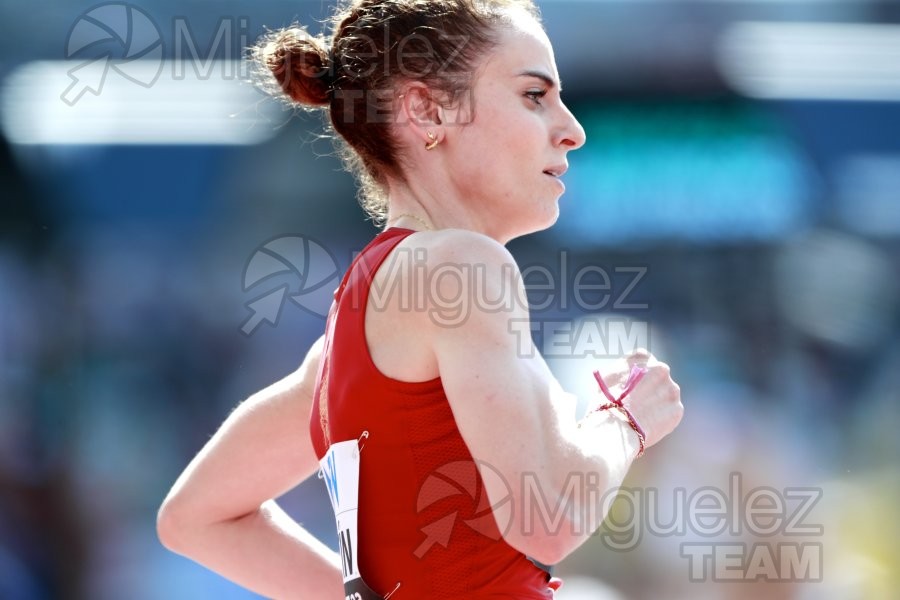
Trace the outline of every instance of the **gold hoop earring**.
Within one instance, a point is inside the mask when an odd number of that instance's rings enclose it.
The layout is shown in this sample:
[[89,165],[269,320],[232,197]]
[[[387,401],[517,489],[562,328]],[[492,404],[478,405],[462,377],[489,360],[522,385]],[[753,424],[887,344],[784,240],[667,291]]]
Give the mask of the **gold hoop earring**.
[[432,131],[427,132],[427,136],[431,141],[425,147],[426,150],[429,151],[436,147],[440,142],[437,137]]

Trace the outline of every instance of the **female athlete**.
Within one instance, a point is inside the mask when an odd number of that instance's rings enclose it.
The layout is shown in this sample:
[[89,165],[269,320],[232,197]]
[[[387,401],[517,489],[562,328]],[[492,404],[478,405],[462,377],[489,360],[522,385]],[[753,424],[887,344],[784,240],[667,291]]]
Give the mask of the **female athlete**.
[[[677,427],[683,413],[679,391],[666,366],[644,350],[633,353],[618,370],[597,378],[603,392],[625,398],[596,396],[597,408],[576,421],[573,398],[563,391],[527,335],[529,315],[520,270],[504,245],[511,239],[549,227],[557,220],[568,153],[585,144],[585,132],[564,104],[552,48],[530,0],[356,0],[339,8],[329,43],[296,26],[268,34],[252,52],[280,93],[297,106],[323,108],[360,184],[365,209],[386,226],[354,261],[338,288],[324,334],[294,373],[242,402],[178,478],[159,511],[157,532],[165,546],[266,597],[372,600],[551,598],[559,584],[543,565],[555,565],[596,531],[633,460]],[[281,510],[274,500],[316,472],[323,479],[334,507],[340,552],[330,551]]]

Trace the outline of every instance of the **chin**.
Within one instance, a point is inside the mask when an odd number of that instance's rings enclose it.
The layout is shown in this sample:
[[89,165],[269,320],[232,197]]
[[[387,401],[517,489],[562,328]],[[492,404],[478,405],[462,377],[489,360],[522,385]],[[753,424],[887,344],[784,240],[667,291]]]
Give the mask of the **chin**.
[[539,232],[547,229],[553,226],[557,221],[559,217],[559,209],[558,205],[555,201],[552,209],[545,211],[531,219],[516,231],[509,239],[514,239],[526,235]]
[[557,197],[553,203],[551,208],[545,216],[545,222],[541,228],[542,229],[546,229],[554,225],[557,221],[560,215],[560,211],[559,202],[560,197]]

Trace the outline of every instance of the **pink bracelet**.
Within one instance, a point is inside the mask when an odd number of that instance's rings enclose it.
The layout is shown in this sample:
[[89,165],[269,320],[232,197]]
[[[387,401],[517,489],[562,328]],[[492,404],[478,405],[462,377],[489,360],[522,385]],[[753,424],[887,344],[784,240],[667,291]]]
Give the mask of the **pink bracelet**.
[[622,412],[626,418],[630,426],[635,432],[639,439],[639,451],[636,458],[642,457],[645,449],[646,436],[643,430],[634,417],[630,410],[624,405],[623,400],[633,389],[648,371],[646,367],[633,365],[630,373],[622,392],[617,398],[613,396],[599,372],[595,371],[593,374],[598,383],[601,390],[609,401],[590,410],[585,415],[585,417],[594,412],[606,410],[615,408]]

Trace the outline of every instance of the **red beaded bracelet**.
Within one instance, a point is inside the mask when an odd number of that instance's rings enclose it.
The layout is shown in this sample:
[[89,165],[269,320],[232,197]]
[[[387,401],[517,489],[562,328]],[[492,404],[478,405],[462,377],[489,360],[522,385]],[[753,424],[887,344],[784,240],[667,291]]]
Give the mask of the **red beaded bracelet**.
[[626,418],[630,426],[635,432],[639,439],[639,451],[636,458],[641,457],[645,449],[646,436],[643,430],[634,417],[630,410],[624,405],[623,400],[634,388],[647,372],[647,368],[637,365],[633,365],[630,373],[622,392],[617,398],[613,396],[599,372],[595,371],[593,374],[598,383],[601,390],[610,402],[598,406],[586,413],[585,417],[594,412],[606,410],[614,408],[619,410]]

